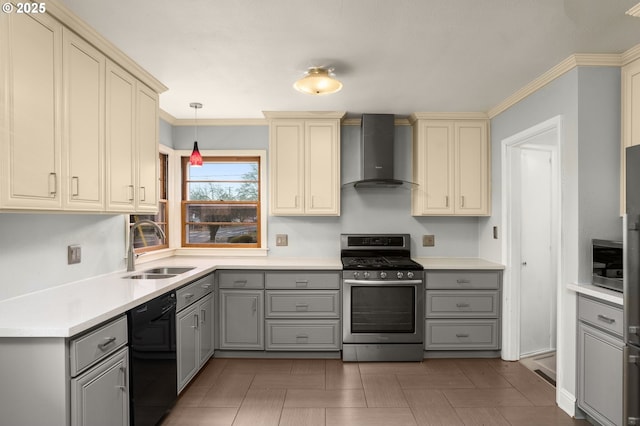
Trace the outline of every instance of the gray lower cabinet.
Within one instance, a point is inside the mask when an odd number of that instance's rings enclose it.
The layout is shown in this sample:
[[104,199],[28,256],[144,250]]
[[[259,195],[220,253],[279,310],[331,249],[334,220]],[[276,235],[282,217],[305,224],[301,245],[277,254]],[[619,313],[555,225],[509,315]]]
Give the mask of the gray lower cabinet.
[[265,275],[265,306],[266,316],[265,327],[266,351],[340,351],[342,339],[340,317],[341,310],[340,285],[340,274],[336,271],[267,271]]
[[578,406],[589,416],[600,424],[609,426],[623,424],[623,355],[624,343],[622,339],[622,311],[620,307],[579,295],[578,304],[578,364]]
[[129,424],[128,364],[128,350],[125,346],[115,354],[79,376],[71,380],[72,420],[72,425],[83,426],[103,425],[114,426],[123,426]]
[[78,337],[74,338],[70,341],[71,407],[71,426],[77,426],[104,425],[113,426],[129,425],[129,403],[127,329],[127,317],[121,317],[97,329]]
[[501,271],[491,270],[473,271],[461,270],[426,271],[425,320],[425,351],[491,351],[495,353],[501,348]]
[[220,349],[233,350],[264,350],[264,290],[237,290],[221,288],[219,292],[220,308]]
[[177,375],[178,392],[181,392],[184,388],[214,353],[213,343],[214,339],[214,274],[210,274],[183,287],[176,291],[177,307],[176,319]]
[[177,359],[178,393],[183,389],[213,354],[214,311],[213,304],[213,295],[209,294],[196,303],[183,310],[177,314],[176,330],[177,334]]

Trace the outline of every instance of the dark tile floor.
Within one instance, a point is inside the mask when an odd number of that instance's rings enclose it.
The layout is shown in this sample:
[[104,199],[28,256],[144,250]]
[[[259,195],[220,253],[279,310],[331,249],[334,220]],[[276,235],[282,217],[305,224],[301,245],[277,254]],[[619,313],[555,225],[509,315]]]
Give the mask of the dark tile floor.
[[509,362],[498,359],[433,359],[412,363],[344,363],[339,360],[212,359],[183,393],[163,426],[207,425],[212,426],[338,426],[509,425],[525,426],[588,425],[585,421],[573,419],[555,405],[555,388],[518,362]]

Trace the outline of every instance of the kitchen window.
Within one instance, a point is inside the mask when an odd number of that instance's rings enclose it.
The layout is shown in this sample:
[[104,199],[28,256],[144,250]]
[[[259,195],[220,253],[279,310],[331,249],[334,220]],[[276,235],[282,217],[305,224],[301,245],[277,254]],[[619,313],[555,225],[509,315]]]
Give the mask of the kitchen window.
[[168,155],[160,152],[159,157],[159,203],[157,215],[146,215],[134,214],[130,215],[130,225],[141,220],[150,220],[157,223],[161,227],[165,234],[166,238],[162,239],[158,236],[153,228],[148,226],[137,227],[134,232],[133,239],[134,249],[136,253],[140,253],[164,249],[169,247],[169,241],[168,202]]
[[191,167],[188,157],[182,157],[182,247],[251,248],[260,248],[261,223],[260,186],[260,157],[250,156],[205,156],[201,167]]

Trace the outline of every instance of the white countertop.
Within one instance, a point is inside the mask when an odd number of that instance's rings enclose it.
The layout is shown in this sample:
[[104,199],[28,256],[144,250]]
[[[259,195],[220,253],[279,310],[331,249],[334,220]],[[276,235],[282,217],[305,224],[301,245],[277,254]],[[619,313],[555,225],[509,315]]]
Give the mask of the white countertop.
[[622,293],[607,289],[590,284],[570,283],[567,288],[578,293],[587,295],[598,299],[607,301],[613,303],[617,305],[623,306],[623,295]]
[[[187,266],[195,268],[173,278],[157,280],[152,279],[136,280],[121,278],[133,274],[122,271],[74,282],[6,300],[0,302],[0,337],[71,337],[119,315],[136,306],[190,282],[218,269],[273,269],[342,270],[340,258],[236,257],[174,256],[137,265],[137,273],[158,266]],[[416,258],[427,269],[503,269],[502,265],[474,258]]]
[[432,270],[449,270],[447,269],[456,270],[464,269],[475,270],[504,270],[504,265],[478,258],[465,258],[443,257],[418,257],[413,259],[423,265],[425,269]]

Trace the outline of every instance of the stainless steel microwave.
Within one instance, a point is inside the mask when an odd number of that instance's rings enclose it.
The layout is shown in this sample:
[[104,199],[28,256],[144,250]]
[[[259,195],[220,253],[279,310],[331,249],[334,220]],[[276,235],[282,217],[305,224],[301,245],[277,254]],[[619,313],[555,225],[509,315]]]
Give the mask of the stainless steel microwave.
[[623,267],[623,246],[622,242],[616,241],[592,239],[592,267],[593,271],[592,280],[593,285],[599,286],[620,292],[623,292],[623,278],[624,274]]

